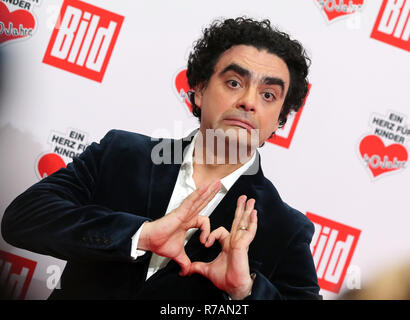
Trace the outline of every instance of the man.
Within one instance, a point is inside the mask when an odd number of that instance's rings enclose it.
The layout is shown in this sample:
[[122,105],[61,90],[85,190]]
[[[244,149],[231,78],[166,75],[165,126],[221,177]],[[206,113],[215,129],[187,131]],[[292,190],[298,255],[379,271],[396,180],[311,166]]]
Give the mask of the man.
[[[69,165],[39,182],[17,197],[7,209],[2,222],[2,233],[5,240],[15,246],[67,260],[59,290],[54,290],[51,298],[60,299],[320,299],[315,269],[309,246],[314,230],[313,226],[304,215],[284,203],[270,181],[263,176],[256,146],[261,146],[285,122],[290,111],[299,109],[307,92],[307,58],[301,45],[285,34],[273,29],[267,20],[260,22],[250,19],[238,18],[214,22],[205,32],[189,57],[187,75],[192,91],[190,95],[194,115],[200,118],[200,128],[184,139],[155,141],[147,136],[116,130],[110,131],[99,144],[94,143]],[[182,164],[174,159],[183,156]],[[159,160],[173,159],[171,163]]]

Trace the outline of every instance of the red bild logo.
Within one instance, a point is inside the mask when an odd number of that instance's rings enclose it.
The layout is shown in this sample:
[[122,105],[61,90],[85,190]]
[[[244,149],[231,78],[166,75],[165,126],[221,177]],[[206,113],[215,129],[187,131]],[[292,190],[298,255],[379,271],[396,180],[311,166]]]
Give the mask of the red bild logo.
[[311,244],[311,248],[314,261],[316,268],[319,284],[322,289],[338,293],[341,287],[360,235],[361,231],[357,229],[339,223],[316,215],[311,213],[307,212],[307,216],[315,226],[315,232]]
[[277,145],[278,145],[285,148],[289,148],[299,120],[302,112],[303,110],[303,106],[302,106],[297,113],[288,115],[287,121],[285,125],[281,128],[277,130],[276,130],[275,134],[271,138],[266,141]]
[[43,62],[56,67],[102,83],[103,77],[122,24],[124,17],[108,11],[77,0],[65,0],[44,57]]
[[271,138],[266,141],[275,144],[285,148],[289,148],[291,143],[304,107],[305,103],[310,91],[311,85],[310,83],[308,86],[309,91],[306,96],[302,106],[297,113],[293,114],[289,114],[285,125],[281,128],[276,131],[272,138]]
[[410,51],[410,45],[409,41],[410,33],[410,21],[409,17],[410,9],[410,0],[384,0],[381,7],[372,32],[371,37],[375,39],[400,48],[405,50]]
[[6,252],[0,250],[0,285],[1,293],[5,298],[12,299],[24,299],[26,294],[34,272],[37,262],[28,259]]

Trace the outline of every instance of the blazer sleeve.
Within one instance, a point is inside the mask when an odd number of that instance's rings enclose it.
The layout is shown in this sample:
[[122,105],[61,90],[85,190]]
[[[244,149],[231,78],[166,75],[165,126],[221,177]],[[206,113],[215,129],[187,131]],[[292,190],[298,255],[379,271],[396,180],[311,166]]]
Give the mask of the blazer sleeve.
[[116,134],[116,130],[112,130],[98,143],[92,143],[79,157],[75,158],[67,167],[61,169],[32,186],[14,200],[7,208],[2,219],[1,230],[4,240],[14,246],[38,253],[51,256],[65,260],[92,261],[98,260],[113,261],[133,261],[130,255],[131,249],[131,238],[143,223],[150,219],[127,212],[114,211],[106,207],[95,204],[93,200],[99,177],[101,164],[106,156],[107,150]]
[[292,239],[276,269],[269,278],[257,270],[252,270],[256,275],[253,286],[251,295],[246,298],[246,300],[303,300],[321,300],[323,296],[319,295],[320,287],[318,286],[317,275],[309,245],[314,232],[314,225],[309,221],[304,221],[302,226]]

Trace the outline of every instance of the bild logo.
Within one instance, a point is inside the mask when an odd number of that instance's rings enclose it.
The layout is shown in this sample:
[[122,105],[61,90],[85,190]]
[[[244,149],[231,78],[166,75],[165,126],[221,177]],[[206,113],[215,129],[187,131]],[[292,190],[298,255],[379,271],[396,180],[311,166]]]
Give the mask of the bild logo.
[[409,40],[410,36],[410,0],[384,0],[382,4],[377,18],[371,34],[371,38],[378,40],[405,50],[410,51],[410,44]]
[[[278,129],[273,137],[266,141],[285,148],[289,148],[291,143],[304,107],[307,97],[307,95],[302,106],[298,112],[293,114],[290,114],[284,127]],[[174,79],[173,84],[177,94],[181,101],[185,105],[184,109],[192,113],[192,105],[190,101],[187,93],[191,90],[188,84],[186,73],[186,68],[177,73]],[[309,92],[311,87],[311,84],[309,84]]]
[[285,148],[289,148],[296,130],[299,121],[311,88],[311,84],[308,84],[308,90],[309,90],[305,99],[302,106],[297,113],[293,113],[289,114],[287,120],[285,124],[282,128],[276,130],[275,135],[272,136],[272,138],[268,139],[267,142],[281,146]]
[[12,299],[21,300],[25,298],[29,286],[32,279],[37,262],[0,250],[0,296],[1,296],[7,299]]
[[339,293],[341,287],[358,241],[361,231],[352,227],[333,221],[308,212],[306,215],[315,226],[315,232],[311,242],[311,249],[317,273],[320,288],[336,293]]
[[63,4],[44,57],[43,62],[61,69],[68,71],[95,81],[102,82],[111,55],[123,21],[124,17],[114,13],[77,0],[65,0]]

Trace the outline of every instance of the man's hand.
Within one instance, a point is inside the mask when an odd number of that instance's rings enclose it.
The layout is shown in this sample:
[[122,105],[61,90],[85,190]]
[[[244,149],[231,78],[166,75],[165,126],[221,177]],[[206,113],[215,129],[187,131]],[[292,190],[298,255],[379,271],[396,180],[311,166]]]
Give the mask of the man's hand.
[[138,249],[155,252],[158,255],[170,258],[176,261],[181,267],[180,275],[186,275],[189,271],[191,262],[189,258],[185,253],[184,244],[186,233],[190,228],[201,228],[200,242],[204,244],[209,236],[210,230],[209,218],[204,216],[198,215],[201,211],[217,193],[220,190],[221,184],[219,180],[209,185],[198,189],[191,193],[187,198],[183,200],[179,207],[157,220],[150,222],[146,222],[143,227],[138,244]]
[[222,251],[213,261],[208,263],[200,262],[195,262],[191,264],[189,274],[198,273],[210,279],[216,287],[227,292],[232,299],[243,299],[251,292],[253,281],[250,276],[248,257],[248,249],[255,236],[257,228],[257,213],[254,209],[255,199],[246,200],[246,195],[238,198],[235,216],[230,233],[224,227],[220,227],[214,230],[209,236],[205,244],[206,248],[212,246],[217,239],[222,245]]

